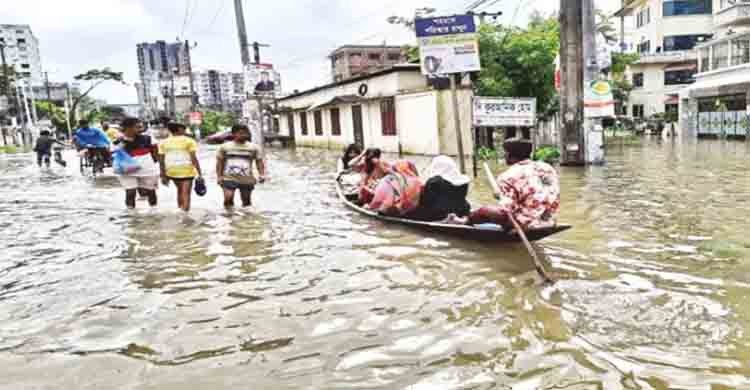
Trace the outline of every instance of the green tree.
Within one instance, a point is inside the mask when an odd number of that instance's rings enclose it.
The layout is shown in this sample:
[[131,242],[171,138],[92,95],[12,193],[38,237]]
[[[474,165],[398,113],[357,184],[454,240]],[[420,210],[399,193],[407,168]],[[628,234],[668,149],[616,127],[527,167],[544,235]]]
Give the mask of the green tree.
[[90,83],[87,89],[83,91],[80,95],[74,97],[71,106],[70,114],[72,123],[76,121],[76,111],[81,104],[96,87],[107,81],[113,81],[125,84],[122,72],[115,72],[106,67],[101,69],[92,69],[80,74],[74,76],[74,80],[88,82]]
[[485,24],[479,28],[479,42],[482,67],[476,83],[477,94],[484,96],[503,96],[536,97],[539,114],[543,114],[556,111],[557,93],[554,87],[555,58],[559,51],[559,25],[556,19],[552,18],[543,19],[537,18],[526,28]]
[[63,132],[67,130],[67,124],[65,112],[63,108],[59,107],[53,103],[45,101],[35,101],[35,107],[37,108],[37,112],[42,116],[50,120],[55,128],[59,131]]
[[219,132],[223,130],[223,128],[233,126],[236,122],[237,118],[231,113],[207,110],[203,112],[203,123],[201,127],[203,135],[208,136]]

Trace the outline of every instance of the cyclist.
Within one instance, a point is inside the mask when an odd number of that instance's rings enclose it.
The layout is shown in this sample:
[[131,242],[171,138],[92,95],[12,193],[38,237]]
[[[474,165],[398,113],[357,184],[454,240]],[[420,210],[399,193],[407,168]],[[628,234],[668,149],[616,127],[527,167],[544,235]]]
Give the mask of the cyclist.
[[[76,131],[73,137],[73,141],[77,149],[85,153],[86,158],[91,159],[95,156],[99,156],[106,166],[110,166],[111,164],[110,141],[106,134],[100,129],[90,127],[88,120],[83,119],[79,121],[79,127]],[[100,171],[103,167],[99,167]]]

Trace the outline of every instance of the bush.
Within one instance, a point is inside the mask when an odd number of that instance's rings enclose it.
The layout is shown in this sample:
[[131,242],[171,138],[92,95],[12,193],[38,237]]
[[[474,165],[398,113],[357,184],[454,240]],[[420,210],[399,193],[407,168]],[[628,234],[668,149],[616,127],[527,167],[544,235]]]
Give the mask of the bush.
[[548,146],[542,147],[536,150],[532,155],[532,159],[536,161],[541,161],[552,164],[557,162],[561,155],[559,149],[555,147]]

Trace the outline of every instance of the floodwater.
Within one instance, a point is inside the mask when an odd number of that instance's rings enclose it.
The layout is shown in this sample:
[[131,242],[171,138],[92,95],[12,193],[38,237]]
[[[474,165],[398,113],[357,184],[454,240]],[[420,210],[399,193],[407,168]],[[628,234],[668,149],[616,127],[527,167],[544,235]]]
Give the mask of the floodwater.
[[[554,286],[540,286],[524,247],[477,244],[384,225],[349,212],[338,203],[332,184],[335,153],[307,149],[271,151],[269,159],[273,180],[256,191],[253,210],[223,211],[215,185],[187,216],[176,210],[173,188],[160,188],[160,206],[153,210],[141,201],[137,212],[124,211],[123,194],[114,178],[101,178],[95,183],[80,176],[70,154],[68,169],[37,170],[30,155],[0,156],[0,389],[602,389],[750,389],[750,238],[750,144],[712,141],[678,144],[647,141],[641,146],[613,148],[606,167],[562,168],[563,204],[561,219],[576,228],[538,244],[549,269],[562,278]],[[470,197],[478,203],[491,201],[486,185],[478,179]],[[212,150],[202,153],[205,171],[213,171]]]

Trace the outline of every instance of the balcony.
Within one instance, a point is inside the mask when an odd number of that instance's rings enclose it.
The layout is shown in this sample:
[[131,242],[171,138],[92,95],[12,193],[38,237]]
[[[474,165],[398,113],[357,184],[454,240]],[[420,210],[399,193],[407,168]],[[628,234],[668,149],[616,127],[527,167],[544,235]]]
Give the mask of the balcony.
[[640,53],[640,58],[637,64],[655,64],[679,62],[697,59],[697,54],[692,50],[679,50],[677,51],[670,51],[654,53]]
[[750,1],[746,0],[736,0],[734,4],[727,4],[729,5],[714,14],[714,23],[716,27],[746,26],[750,24]]

